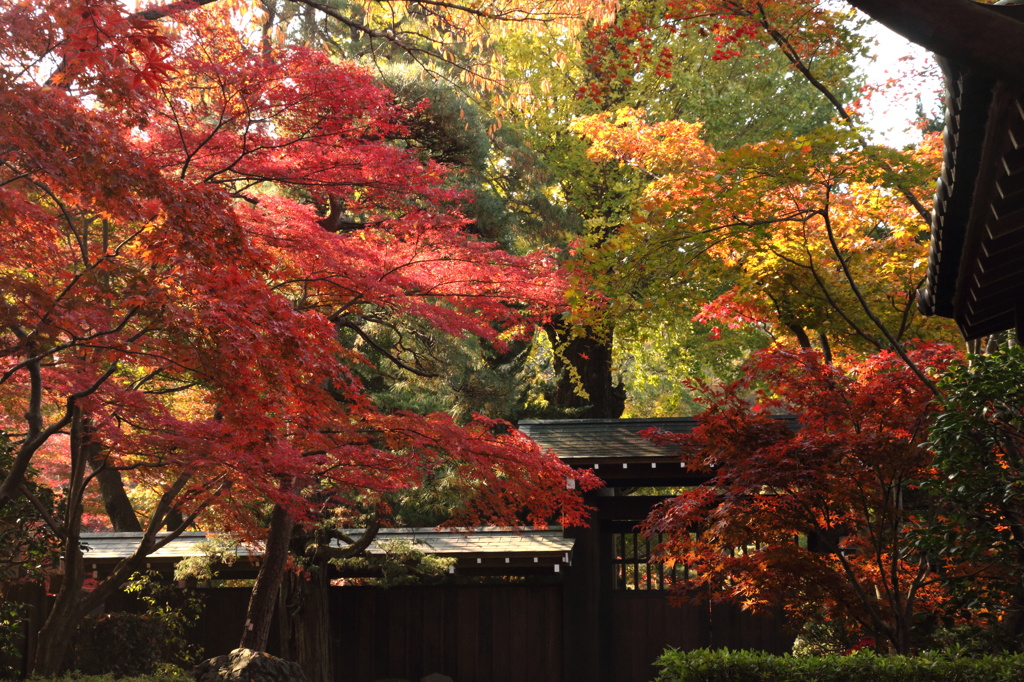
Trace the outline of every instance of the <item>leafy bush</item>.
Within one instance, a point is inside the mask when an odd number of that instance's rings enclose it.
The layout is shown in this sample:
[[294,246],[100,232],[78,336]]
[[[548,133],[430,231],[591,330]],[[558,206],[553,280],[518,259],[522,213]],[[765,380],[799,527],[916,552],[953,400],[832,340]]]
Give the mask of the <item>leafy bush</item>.
[[443,579],[455,560],[427,554],[418,549],[414,543],[407,540],[392,540],[379,543],[379,547],[384,550],[382,554],[331,560],[331,564],[344,573],[357,575],[362,574],[372,576],[367,578],[355,578],[351,582],[390,587],[402,585],[431,583]]
[[166,584],[156,576],[134,574],[125,587],[125,591],[135,596],[144,608],[143,613],[115,612],[88,619],[79,629],[74,648],[74,669],[83,674],[90,675],[114,674],[119,676],[151,675],[171,666],[191,667],[198,655],[187,642],[186,631],[188,624],[198,613],[200,605],[191,591]]
[[163,622],[147,614],[116,612],[101,615],[88,621],[80,630],[75,649],[75,668],[86,674],[112,673],[116,675],[129,675],[148,674],[155,671],[159,662],[164,632]]
[[791,650],[793,656],[813,656],[842,655],[861,647],[862,630],[855,621],[847,618],[836,617],[835,613],[829,614],[821,613],[807,620],[803,625],[796,637]]
[[12,679],[19,673],[24,633],[23,621],[27,608],[25,604],[7,600],[5,596],[0,601],[0,679]]
[[655,662],[662,668],[655,682],[802,682],[809,679],[818,682],[970,682],[981,680],[988,682],[1013,682],[1024,679],[1024,655],[987,656],[975,658],[960,658],[947,654],[926,654],[915,657],[895,656],[884,657],[865,651],[846,656],[813,656],[805,657],[777,656],[761,652],[718,650],[700,650],[685,652],[670,649]]
[[970,357],[970,364],[955,366],[939,382],[945,393],[942,411],[930,429],[929,440],[938,474],[921,484],[938,508],[928,523],[913,534],[915,549],[931,556],[934,563],[945,567],[940,576],[947,595],[945,626],[949,629],[959,628],[969,647],[987,646],[989,651],[1024,650],[1021,636],[1024,631],[1024,542],[1021,532],[1024,516],[1024,345],[988,355]]

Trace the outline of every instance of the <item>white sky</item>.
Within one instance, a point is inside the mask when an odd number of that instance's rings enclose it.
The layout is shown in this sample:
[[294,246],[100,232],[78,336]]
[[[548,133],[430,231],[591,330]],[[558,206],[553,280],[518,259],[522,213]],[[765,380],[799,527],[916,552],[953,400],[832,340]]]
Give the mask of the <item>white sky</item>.
[[[875,59],[860,64],[868,75],[869,85],[881,85],[890,79],[896,78],[902,87],[890,89],[889,95],[874,95],[865,109],[867,122],[875,132],[874,142],[883,142],[898,148],[919,140],[921,136],[916,129],[911,129],[911,124],[916,117],[916,95],[920,96],[927,112],[933,113],[941,109],[938,92],[942,85],[940,73],[931,54],[879,24],[873,23],[867,28],[872,29],[877,42],[877,48],[872,51]],[[931,71],[930,77],[923,76],[922,71]]]

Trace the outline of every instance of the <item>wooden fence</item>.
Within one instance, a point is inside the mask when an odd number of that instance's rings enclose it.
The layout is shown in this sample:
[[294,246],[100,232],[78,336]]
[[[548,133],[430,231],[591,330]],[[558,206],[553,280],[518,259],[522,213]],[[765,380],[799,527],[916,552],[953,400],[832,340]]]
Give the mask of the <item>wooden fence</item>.
[[[562,678],[562,594],[560,585],[455,585],[423,587],[343,587],[330,589],[331,645],[337,679],[341,682],[375,682],[379,680],[417,680],[432,673],[446,674],[458,682],[561,682]],[[248,590],[234,588],[202,590],[207,604],[192,636],[208,656],[225,653],[236,646],[242,631]],[[270,651],[274,654],[276,635],[272,630]]]
[[[595,682],[566,667],[566,631],[580,625],[565,622],[563,584],[508,584],[393,587],[330,587],[331,646],[336,680],[340,682],[370,682],[400,680],[415,682],[432,672],[447,675],[457,682]],[[608,621],[601,624],[598,652],[602,668],[617,682],[646,682],[654,676],[653,662],[667,645],[683,649],[707,647],[754,648],[778,652],[788,650],[793,638],[785,636],[775,619],[751,616],[730,605],[706,605],[670,606],[663,591],[620,591],[613,593]],[[241,635],[249,592],[247,588],[200,589],[206,605],[191,634],[195,644],[202,646],[206,657],[226,653],[236,647]],[[107,605],[113,610],[132,607],[121,597]],[[276,631],[271,632],[271,653],[276,653]]]
[[[417,680],[431,673],[443,673],[457,682],[591,682],[564,668],[564,629],[577,626],[564,620],[562,585],[510,585],[382,587],[343,587],[330,589],[331,643],[338,682],[374,682],[378,680]],[[610,617],[602,629],[598,653],[616,682],[648,682],[657,671],[652,662],[669,646],[684,649],[711,647],[750,648],[780,653],[789,650],[792,640],[775,618],[751,615],[730,604],[671,606],[664,591],[619,591],[612,594]],[[247,590],[210,590],[202,633],[196,633],[210,655],[226,652],[235,645],[243,623]]]
[[644,682],[653,679],[657,671],[654,662],[668,646],[687,651],[702,648],[756,649],[776,653],[789,652],[794,638],[780,626],[781,618],[751,614],[730,603],[704,603],[675,606],[669,603],[666,593],[659,591],[618,591],[612,593],[610,625],[603,637],[613,648],[605,663],[613,672],[609,679],[625,682]]
[[[415,587],[383,589],[358,587],[333,589],[330,596],[335,670],[340,679],[363,682],[385,679],[417,680],[431,673],[442,673],[459,682],[559,682],[562,678],[562,598],[560,585],[520,585]],[[341,679],[341,671],[348,671],[349,675]]]

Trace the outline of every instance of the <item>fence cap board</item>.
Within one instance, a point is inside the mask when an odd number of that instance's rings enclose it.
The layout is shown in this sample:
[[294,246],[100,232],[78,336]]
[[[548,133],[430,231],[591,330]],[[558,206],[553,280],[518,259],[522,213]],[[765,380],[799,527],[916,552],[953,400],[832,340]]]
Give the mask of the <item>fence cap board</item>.
[[479,527],[467,532],[459,530],[428,528],[413,528],[381,529],[368,550],[372,555],[385,553],[387,542],[408,541],[413,543],[417,549],[426,553],[444,556],[454,556],[462,554],[485,555],[520,555],[539,556],[563,554],[572,550],[574,539],[562,537],[562,527],[551,527],[547,529],[525,528],[516,529],[493,527]]
[[[383,554],[389,551],[389,543],[400,541],[411,542],[416,549],[426,554],[449,557],[513,557],[522,558],[538,557],[561,560],[572,551],[574,539],[562,537],[562,528],[556,526],[545,529],[530,527],[511,528],[481,527],[470,529],[404,528],[381,529],[367,550],[371,554]],[[131,556],[135,551],[143,534],[127,532],[82,533],[83,555],[86,563],[112,563]],[[147,557],[147,562],[169,564],[188,557],[205,556],[207,535],[203,530],[184,533]],[[262,548],[239,543],[234,548],[235,556],[255,559],[262,555]],[[351,529],[344,532],[357,536],[362,533],[362,529]],[[339,540],[333,540],[335,546],[342,546]]]
[[[88,561],[109,560],[120,560],[133,555],[143,536],[142,532],[99,532],[95,533],[82,533],[81,537],[84,560]],[[148,556],[147,560],[177,559],[206,555],[207,533],[202,531],[189,531],[182,534]],[[245,546],[238,543],[235,548],[236,556],[245,557],[253,553]],[[158,538],[166,537],[169,533],[159,533]]]

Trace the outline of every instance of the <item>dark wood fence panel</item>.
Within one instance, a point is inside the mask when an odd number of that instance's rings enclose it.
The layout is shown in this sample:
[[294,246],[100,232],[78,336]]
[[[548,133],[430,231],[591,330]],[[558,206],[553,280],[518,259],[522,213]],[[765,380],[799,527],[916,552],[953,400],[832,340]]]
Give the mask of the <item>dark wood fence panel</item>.
[[669,604],[666,593],[662,591],[617,591],[611,593],[612,628],[610,638],[613,648],[614,673],[611,679],[623,682],[645,682],[652,679],[657,671],[652,662],[669,646],[689,650],[708,646],[710,639],[710,613],[705,605],[687,605],[674,607]]
[[21,626],[12,638],[12,648],[10,657],[0,658],[0,678],[6,679],[2,673],[6,672],[18,679],[27,672],[29,664],[35,653],[35,634],[42,626],[53,600],[46,593],[41,585],[30,583],[3,585],[0,594],[0,600],[21,605],[23,619]]
[[616,591],[611,593],[611,628],[605,646],[614,647],[611,657],[613,672],[609,678],[619,682],[646,682],[653,679],[657,671],[653,661],[668,647],[689,650],[703,648],[758,649],[778,653],[789,651],[794,638],[782,629],[778,617],[752,615],[731,604],[687,604],[673,607],[663,591]]
[[443,673],[460,682],[560,682],[562,663],[562,594],[560,586],[450,586],[395,588],[347,587],[330,590],[335,668],[339,682],[374,682],[378,680],[417,680],[431,673]]
[[[190,630],[189,636],[190,642],[201,647],[204,658],[226,654],[238,647],[242,636],[251,588],[244,587],[216,588],[197,588],[203,603],[202,611]],[[276,655],[280,652],[278,629],[276,621],[272,623],[268,644],[268,651]]]
[[785,627],[782,611],[778,609],[775,613],[753,614],[744,610],[736,603],[715,603],[711,610],[710,626],[711,624],[710,648],[751,649],[780,654],[790,652],[796,634]]

